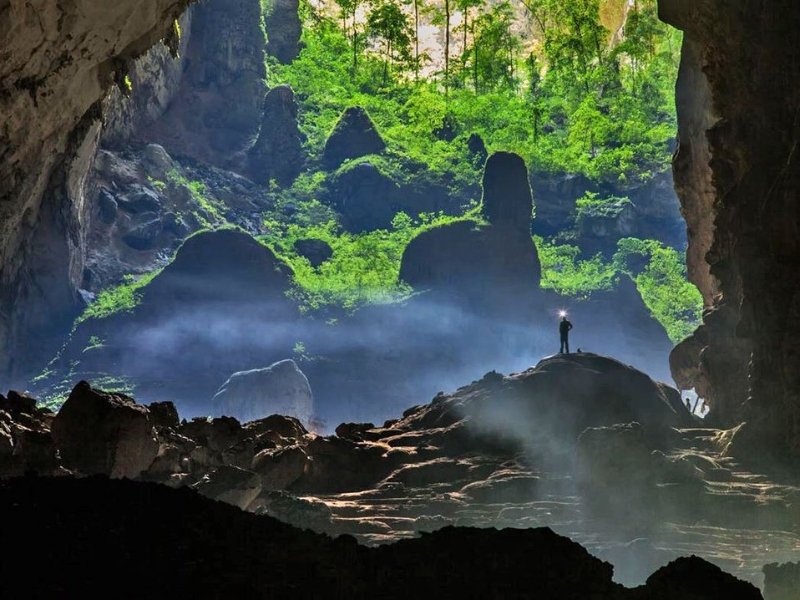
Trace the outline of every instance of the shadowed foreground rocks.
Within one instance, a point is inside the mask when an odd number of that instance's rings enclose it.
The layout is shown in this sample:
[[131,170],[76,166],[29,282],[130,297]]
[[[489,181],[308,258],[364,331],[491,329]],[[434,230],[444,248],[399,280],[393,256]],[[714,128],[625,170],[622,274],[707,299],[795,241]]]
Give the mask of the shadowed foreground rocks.
[[696,554],[749,581],[760,583],[763,564],[796,560],[800,537],[797,508],[798,487],[773,483],[764,476],[745,471],[727,453],[738,431],[705,429],[686,411],[676,391],[611,358],[586,353],[548,357],[531,369],[506,376],[493,372],[449,394],[440,393],[430,403],[411,407],[398,418],[382,423],[345,423],[333,435],[311,433],[293,416],[272,415],[243,423],[229,416],[181,420],[171,402],[142,405],[122,394],[102,392],[83,382],[77,385],[58,414],[36,407],[34,399],[15,393],[0,398],[0,479],[35,472],[42,476],[106,476],[193,490],[203,496],[323,534],[349,535],[371,546],[408,539],[449,526],[534,529],[546,526],[584,545],[591,553],[616,565],[615,581],[631,586],[643,583],[652,572],[680,556]]
[[[0,547],[0,595],[11,597],[106,595],[113,588],[115,597],[272,597],[399,598],[448,597],[587,599],[676,600],[761,599],[759,591],[698,558],[682,559],[656,572],[646,586],[631,591],[611,581],[612,566],[590,555],[583,547],[545,528],[526,530],[489,530],[449,528],[416,539],[372,549],[359,545],[349,535],[334,539],[288,526],[270,517],[253,515],[202,497],[187,489],[175,490],[153,484],[93,477],[84,479],[27,477],[0,482],[0,510],[4,516],[4,534],[16,543]],[[40,566],[32,578],[28,569],[32,555]]]

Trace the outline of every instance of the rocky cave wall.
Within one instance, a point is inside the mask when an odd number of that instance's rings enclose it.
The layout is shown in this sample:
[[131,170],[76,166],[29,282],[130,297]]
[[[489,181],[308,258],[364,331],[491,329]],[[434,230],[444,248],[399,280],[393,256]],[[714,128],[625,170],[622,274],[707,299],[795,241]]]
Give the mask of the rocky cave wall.
[[70,322],[79,307],[76,289],[81,276],[86,212],[84,180],[99,139],[101,104],[112,84],[122,85],[131,62],[164,37],[173,44],[174,22],[186,8],[190,0],[123,0],[111,3],[86,0],[58,3],[41,0],[0,0],[0,372],[10,375],[12,383],[22,364],[42,352],[38,342],[50,328]]
[[800,176],[797,147],[800,130],[800,6],[793,0],[738,2],[731,0],[659,0],[660,18],[684,31],[684,49],[677,90],[680,140],[674,163],[674,176],[691,237],[688,257],[691,276],[711,306],[698,333],[676,350],[672,366],[682,365],[677,378],[698,379],[718,404],[717,417],[724,422],[744,417],[759,441],[769,440],[774,451],[800,450],[800,357],[800,222],[797,199]]

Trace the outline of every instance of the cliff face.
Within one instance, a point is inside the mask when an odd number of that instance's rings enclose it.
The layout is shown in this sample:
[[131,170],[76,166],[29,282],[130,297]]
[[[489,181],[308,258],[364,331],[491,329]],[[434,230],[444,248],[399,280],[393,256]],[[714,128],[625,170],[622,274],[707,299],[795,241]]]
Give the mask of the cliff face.
[[102,100],[114,82],[124,86],[124,77],[132,61],[166,36],[175,48],[174,23],[188,5],[190,0],[121,0],[113,3],[76,0],[70,3],[2,1],[0,5],[0,193],[0,372],[15,374],[28,358],[41,352],[36,340],[51,328],[70,321],[79,305],[75,289],[81,275],[87,205],[82,186],[97,145]]
[[[718,310],[733,311],[734,318],[724,318],[723,332],[707,331],[712,339],[722,334],[737,339],[733,348],[709,348],[698,353],[701,366],[717,384],[715,393],[723,397],[723,419],[740,409],[762,440],[771,439],[776,450],[800,450],[800,314],[800,217],[797,196],[800,180],[800,160],[796,151],[800,130],[800,5],[790,0],[778,0],[768,3],[736,3],[729,0],[659,0],[661,19],[685,31],[683,60],[677,90],[681,142],[674,163],[676,183],[690,231],[690,275]],[[725,388],[726,375],[733,369],[749,373],[749,391]]]

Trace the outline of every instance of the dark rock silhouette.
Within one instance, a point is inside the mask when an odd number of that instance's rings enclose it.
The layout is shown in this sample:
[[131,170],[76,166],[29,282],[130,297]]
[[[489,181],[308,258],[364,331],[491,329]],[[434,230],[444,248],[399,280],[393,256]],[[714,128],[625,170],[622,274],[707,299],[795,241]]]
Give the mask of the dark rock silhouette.
[[400,272],[400,279],[415,288],[463,292],[465,300],[472,305],[484,307],[529,302],[538,287],[541,271],[537,252],[530,235],[530,221],[533,204],[524,162],[518,155],[502,152],[494,154],[487,160],[483,180],[483,212],[489,223],[482,224],[472,220],[464,220],[430,229],[415,237],[404,250]]
[[[94,477],[80,480],[69,478],[25,478],[0,482],[0,509],[5,516],[4,533],[16,540],[14,547],[4,546],[0,553],[0,592],[13,597],[57,595],[68,589],[71,594],[100,595],[123,579],[126,583],[120,597],[206,597],[213,596],[282,597],[385,598],[478,596],[482,597],[525,598],[535,589],[538,597],[571,600],[683,599],[714,600],[724,597],[745,600],[761,598],[757,590],[699,559],[682,559],[654,573],[647,585],[632,591],[612,582],[612,566],[590,555],[584,548],[548,529],[505,530],[449,528],[415,539],[373,549],[357,545],[349,535],[335,539],[294,528],[269,517],[252,515],[186,490],[173,490],[158,485]],[[33,551],[49,567],[29,578],[27,566]]]
[[264,100],[263,116],[259,136],[248,152],[248,169],[254,181],[264,185],[268,184],[270,180],[274,179],[284,186],[290,185],[301,171],[306,160],[302,148],[302,141],[297,122],[297,105],[291,87],[284,85],[275,87],[268,92]]
[[[262,367],[290,355],[296,339],[291,332],[274,325],[294,320],[297,315],[296,305],[285,295],[291,284],[291,271],[272,251],[242,231],[223,229],[202,232],[188,238],[180,247],[173,261],[136,294],[137,304],[128,311],[120,311],[101,319],[90,319],[79,324],[66,347],[53,366],[59,371],[78,360],[83,378],[94,378],[99,373],[113,373],[116,378],[131,378],[140,396],[153,400],[169,397],[178,400],[192,397],[205,413],[210,407],[210,399],[231,373]],[[272,344],[273,351],[264,352],[265,339]],[[90,353],[83,350],[97,345]],[[226,349],[217,353],[221,343]],[[99,346],[91,340],[102,340]]]
[[222,386],[212,400],[218,414],[233,416],[243,422],[256,420],[274,414],[284,414],[296,417],[305,424],[309,424],[313,416],[313,395],[307,379],[294,361],[289,359],[276,363],[266,368],[234,373]]
[[302,25],[298,12],[299,4],[298,0],[276,0],[271,3],[269,13],[265,20],[267,39],[267,52],[283,64],[291,63],[299,54]]
[[[800,92],[800,65],[797,61],[800,4],[789,2],[773,3],[766,11],[752,5],[725,8],[710,3],[689,11],[683,2],[664,0],[659,5],[660,18],[684,31],[681,68],[675,90],[680,142],[673,163],[676,186],[689,231],[687,261],[689,275],[702,292],[707,305],[723,306],[735,314],[726,321],[726,336],[750,345],[750,351],[742,355],[737,347],[711,345],[702,354],[715,399],[727,396],[729,374],[748,376],[746,392],[728,399],[728,415],[742,409],[761,442],[758,452],[773,463],[784,462],[796,473],[800,442],[800,314],[797,310],[800,282],[796,276],[800,263],[795,222],[795,200],[800,180],[794,123]],[[710,343],[720,334],[712,327]]]
[[333,251],[330,245],[323,240],[315,239],[299,239],[294,242],[293,247],[298,254],[308,259],[310,264],[314,267],[318,267],[333,256]]
[[526,236],[530,236],[530,224],[532,217],[533,203],[526,165],[520,156],[507,152],[495,152],[488,158],[484,169],[482,211],[488,221],[495,227],[503,227]]
[[321,197],[322,201],[334,207],[341,216],[342,225],[349,231],[358,232],[391,228],[393,217],[401,211],[413,217],[423,212],[442,212],[446,214],[459,214],[466,199],[453,196],[446,185],[425,173],[423,164],[418,166],[421,173],[410,182],[397,182],[378,165],[370,163],[368,159],[341,168],[330,178]]
[[119,394],[108,394],[94,390],[84,381],[75,387],[53,422],[52,427],[53,438],[65,467],[87,475],[100,474],[116,477],[134,478],[150,467],[158,452],[158,444],[149,411],[126,396]]
[[372,154],[378,154],[384,150],[385,144],[366,111],[360,107],[350,107],[344,111],[327,140],[323,153],[323,160],[328,169],[334,169],[341,165],[345,160],[352,159]]

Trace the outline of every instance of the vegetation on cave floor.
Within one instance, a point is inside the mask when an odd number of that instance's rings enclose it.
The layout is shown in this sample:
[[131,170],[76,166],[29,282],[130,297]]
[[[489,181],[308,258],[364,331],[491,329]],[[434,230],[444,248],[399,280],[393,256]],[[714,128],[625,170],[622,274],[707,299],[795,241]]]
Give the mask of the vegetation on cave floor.
[[[268,62],[269,84],[291,84],[300,105],[299,122],[310,158],[307,169],[288,187],[271,186],[275,209],[264,213],[265,232],[261,239],[292,267],[295,274],[295,297],[306,310],[354,309],[365,304],[403,299],[410,291],[397,280],[402,252],[409,241],[422,229],[476,216],[474,190],[482,171],[466,143],[472,132],[481,135],[489,151],[508,150],[520,153],[533,171],[583,175],[598,185],[576,202],[576,227],[582,217],[615,216],[631,201],[599,191],[611,185],[616,190],[640,183],[667,168],[675,126],[674,89],[681,34],[656,20],[655,0],[640,0],[628,18],[622,36],[615,40],[602,23],[599,0],[533,0],[522,5],[462,0],[452,4],[454,15],[467,13],[467,25],[452,25],[451,36],[461,42],[445,67],[434,66],[415,50],[417,29],[412,14],[395,0],[302,3],[304,49],[291,65]],[[443,182],[464,207],[457,216],[397,214],[390,229],[363,233],[347,233],[338,224],[336,211],[318,201],[327,182],[338,173],[323,171],[319,159],[326,139],[345,107],[364,106],[389,146],[384,154],[365,158],[398,183]],[[676,341],[694,328],[702,306],[699,294],[687,281],[680,253],[654,240],[621,240],[614,258],[584,257],[580,247],[553,240],[536,239],[543,267],[543,287],[580,299],[612,287],[623,271],[634,279],[649,309]],[[102,292],[79,319],[100,318],[135,307],[143,287],[157,274],[151,273]],[[202,209],[194,215],[204,227],[225,226],[224,206],[209,195],[206,186],[176,171],[168,173],[169,183],[186,185]],[[293,250],[294,241],[307,238],[320,239],[332,246],[333,257],[316,269]],[[441,30],[448,27],[438,6],[426,6],[424,19]],[[529,40],[519,34],[520,13],[526,23]]]
[[451,56],[446,67],[431,70],[427,56],[416,54],[417,30],[412,14],[396,0],[367,3],[356,0],[304,4],[303,51],[289,66],[269,61],[269,85],[290,84],[300,103],[299,120],[310,156],[317,157],[342,110],[355,105],[365,107],[389,145],[387,156],[396,177],[404,176],[406,164],[423,163],[430,172],[447,177],[457,187],[475,179],[466,141],[471,133],[481,134],[488,149],[518,152],[534,171],[583,174],[597,182],[622,185],[644,181],[668,167],[675,128],[674,86],[679,58],[680,34],[657,20],[655,0],[641,0],[628,18],[622,38],[616,42],[600,21],[600,0],[537,0],[525,3],[524,20],[529,33],[523,38],[518,32],[520,5],[464,0],[452,3],[453,16],[467,14],[467,24],[448,28],[437,4],[423,7],[428,23],[450,32],[459,54]]

